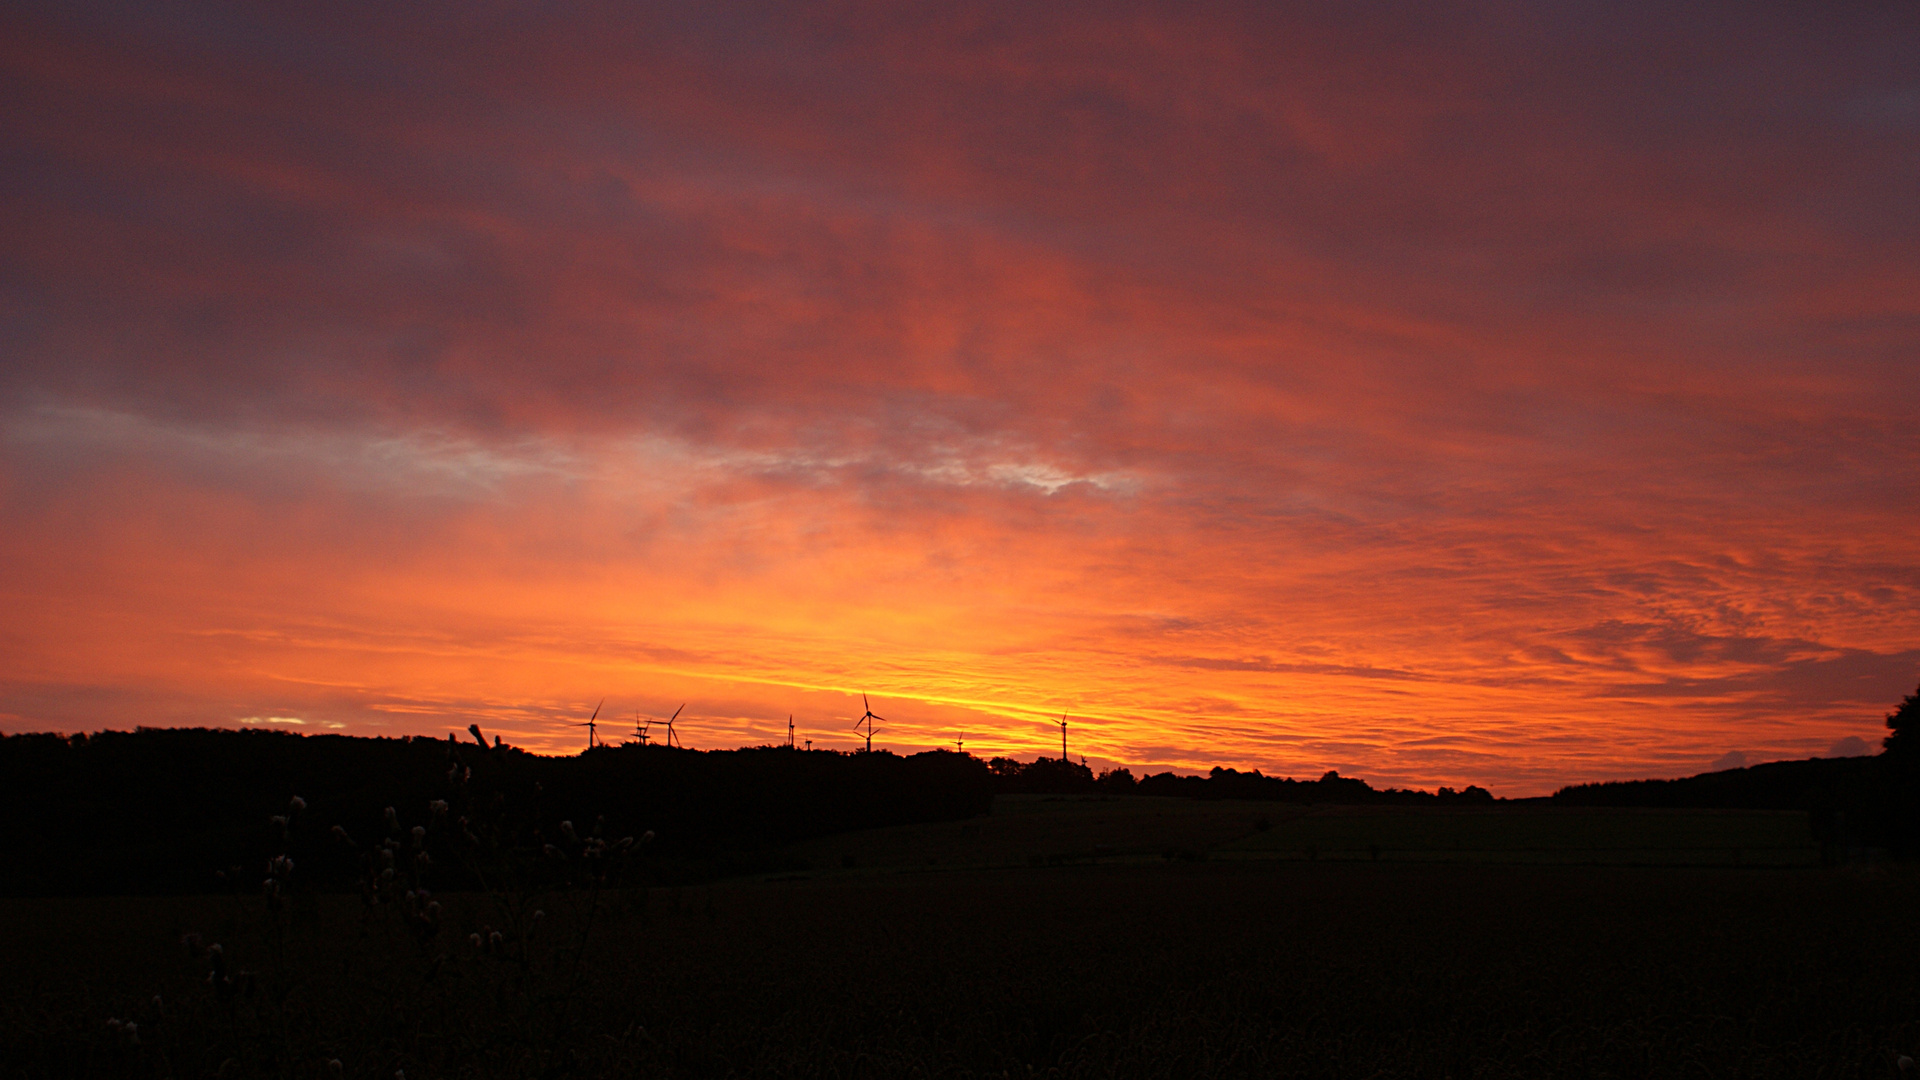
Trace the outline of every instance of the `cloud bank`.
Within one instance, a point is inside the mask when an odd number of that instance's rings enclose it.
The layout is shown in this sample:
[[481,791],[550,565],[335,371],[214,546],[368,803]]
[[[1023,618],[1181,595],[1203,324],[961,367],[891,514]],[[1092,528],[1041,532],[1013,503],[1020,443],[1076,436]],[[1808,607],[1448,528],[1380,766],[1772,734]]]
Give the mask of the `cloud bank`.
[[1920,446],[1910,435],[1920,398],[1920,220],[1911,191],[1920,28],[1907,8],[1812,13],[1788,6],[1426,5],[1321,14],[1248,5],[657,8],[629,5],[441,10],[346,4],[311,10],[99,4],[18,6],[1,18],[0,255],[0,722],[14,730],[290,718],[365,734],[485,726],[531,747],[571,745],[557,721],[601,698],[632,714],[688,706],[696,746],[783,739],[788,712],[822,745],[849,747],[857,692],[874,692],[887,745],[1036,753],[1065,709],[1090,761],[1160,768],[1229,764],[1531,794],[1568,781],[1689,772],[1734,744],[1753,759],[1812,755],[1861,736],[1920,678]]

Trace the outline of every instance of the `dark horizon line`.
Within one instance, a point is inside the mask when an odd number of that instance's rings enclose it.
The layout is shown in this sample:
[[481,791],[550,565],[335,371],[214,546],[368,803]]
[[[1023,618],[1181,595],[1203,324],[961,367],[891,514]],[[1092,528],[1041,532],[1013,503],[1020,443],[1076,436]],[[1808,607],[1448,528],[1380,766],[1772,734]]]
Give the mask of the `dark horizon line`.
[[[76,738],[87,740],[104,735],[133,735],[144,732],[248,732],[298,737],[440,742],[439,738],[423,735],[370,735],[331,731],[311,732],[253,725],[180,727],[137,725],[131,731],[105,728],[90,732],[29,731],[6,733],[1,738],[53,737],[70,742]],[[490,752],[507,751],[548,760],[577,759],[592,751],[636,749],[699,753],[732,753],[750,750],[786,750],[798,753],[821,753],[854,756],[871,753],[907,757],[888,747],[842,749],[770,743],[705,749],[654,742],[624,741],[614,746],[605,742],[573,753],[546,754],[505,743],[476,747]],[[1442,784],[1429,793],[1420,788],[1375,787],[1376,792],[1433,794],[1474,789],[1487,791],[1494,801],[1510,803],[1548,801],[1557,793],[1573,789],[1620,784],[1667,783],[1773,765],[1838,759],[1818,756],[1747,764],[1727,769],[1710,769],[1682,776],[1578,781],[1561,785],[1552,794],[1529,796],[1492,796],[1489,790],[1472,783],[1458,790]],[[1364,777],[1344,776],[1332,768],[1314,781],[1265,774],[1257,767],[1247,770],[1217,764],[1204,773],[1178,773],[1170,769],[1159,773],[1143,773],[1138,780],[1157,775],[1206,780],[1218,772],[1305,784],[1334,780],[1356,780],[1372,788]],[[1096,778],[1118,771],[1133,772],[1124,763],[1097,774],[1083,760],[1077,766],[1069,759],[1039,754],[1029,763],[1005,754],[987,757],[941,745],[913,752],[954,754],[987,763],[1002,759],[1029,766],[1044,762],[1065,762],[1070,767],[1085,769]],[[449,731],[447,742],[470,746]],[[1878,757],[1884,749],[1856,757]]]

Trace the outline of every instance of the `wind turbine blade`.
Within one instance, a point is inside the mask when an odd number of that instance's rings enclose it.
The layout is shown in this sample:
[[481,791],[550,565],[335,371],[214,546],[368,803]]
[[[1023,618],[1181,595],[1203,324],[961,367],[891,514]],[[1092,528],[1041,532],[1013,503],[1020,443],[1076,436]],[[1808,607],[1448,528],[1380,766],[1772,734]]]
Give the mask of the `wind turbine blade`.
[[684,704],[676,709],[670,718],[670,723],[672,719],[676,719],[685,706],[685,702]]
[[867,712],[871,713],[870,703],[865,692],[862,693],[863,702],[863,707]]
[[589,722],[597,720],[597,715],[604,703],[604,697],[596,706],[596,707]]
[[886,718],[876,715],[872,715],[871,718],[873,720],[883,722],[887,722]]

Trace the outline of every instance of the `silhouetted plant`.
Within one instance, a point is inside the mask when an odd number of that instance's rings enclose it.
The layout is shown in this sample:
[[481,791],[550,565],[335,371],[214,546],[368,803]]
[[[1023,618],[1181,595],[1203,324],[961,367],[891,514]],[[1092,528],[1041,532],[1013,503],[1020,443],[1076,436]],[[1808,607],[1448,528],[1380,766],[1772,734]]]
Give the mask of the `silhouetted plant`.
[[996,791],[1012,794],[1084,794],[1097,790],[1095,777],[1086,764],[1043,756],[1027,763],[1003,757],[990,759],[988,766],[994,776]]
[[1883,740],[1883,748],[1890,754],[1911,755],[1920,749],[1920,687],[1915,693],[1906,696],[1898,708],[1886,716],[1885,723],[1890,732]]
[[[213,1013],[190,1018],[184,1037],[211,1059],[232,1063],[240,1073],[274,1072],[302,1061],[320,1062],[334,1049],[316,1040],[313,998],[356,965],[387,974],[354,984],[374,1013],[399,1033],[430,1030],[457,1016],[485,1026],[490,1054],[508,1050],[526,1065],[511,1072],[545,1073],[565,1053],[581,974],[606,897],[616,890],[631,858],[653,838],[651,832],[608,840],[602,819],[583,832],[570,820],[542,821],[539,783],[521,784],[515,759],[501,750],[448,746],[444,790],[412,814],[384,806],[377,834],[358,837],[338,823],[322,830],[307,821],[307,800],[294,796],[287,813],[271,815],[267,824],[279,851],[265,862],[258,886],[244,886],[237,868],[222,872],[234,889],[236,916],[229,925],[239,939],[208,945],[199,931],[185,936],[189,962],[200,966]],[[359,949],[342,953],[316,916],[298,917],[315,899],[298,874],[299,865],[320,845],[351,851],[361,867]],[[480,887],[457,900],[473,930],[463,937],[442,932],[457,915],[431,884],[444,871]],[[399,1062],[414,1052],[405,1036],[391,1052]],[[239,965],[242,953],[256,956],[251,969]],[[393,1062],[379,1062],[382,1074],[391,1074]]]

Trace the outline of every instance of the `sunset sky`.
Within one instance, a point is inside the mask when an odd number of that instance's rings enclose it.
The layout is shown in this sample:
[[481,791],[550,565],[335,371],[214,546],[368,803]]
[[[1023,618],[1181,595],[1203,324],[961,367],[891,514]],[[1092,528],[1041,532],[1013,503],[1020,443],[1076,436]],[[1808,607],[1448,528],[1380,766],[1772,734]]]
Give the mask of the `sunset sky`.
[[1063,710],[1075,756],[1140,772],[1227,766],[1529,796],[1571,781],[1694,774],[1717,762],[1855,753],[1920,678],[1920,8],[1912,4],[542,4],[16,3],[0,15],[0,731],[257,724],[313,733],[442,735],[474,721],[531,750],[572,752],[597,701],[619,729],[687,702],[678,732],[702,749],[799,738],[850,750],[862,690],[882,717],[875,747],[1056,754]]

